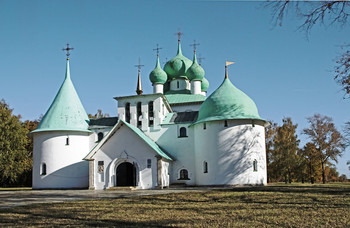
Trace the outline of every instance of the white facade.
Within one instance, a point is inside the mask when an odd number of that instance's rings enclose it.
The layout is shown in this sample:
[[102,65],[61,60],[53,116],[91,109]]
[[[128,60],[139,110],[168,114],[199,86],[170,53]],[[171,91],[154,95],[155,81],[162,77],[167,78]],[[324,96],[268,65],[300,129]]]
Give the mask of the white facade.
[[78,132],[64,132],[55,131],[51,132],[39,132],[34,134],[33,165],[33,188],[36,189],[61,188],[88,188],[88,162],[81,159],[86,155],[86,153],[89,149],[89,137],[88,133]]
[[[102,189],[124,186],[132,186],[138,189],[164,188],[173,184],[190,185],[259,185],[267,183],[265,140],[264,126],[268,123],[259,117],[255,103],[229,81],[226,68],[224,83],[207,99],[206,92],[201,90],[202,81],[194,79],[190,81],[183,71],[175,72],[174,64],[167,64],[168,71],[173,73],[173,77],[157,68],[159,75],[154,72],[153,79],[159,81],[153,84],[153,94],[116,97],[118,104],[118,117],[102,118],[89,121],[87,115],[77,115],[85,112],[81,104],[76,108],[80,101],[70,80],[68,64],[66,80],[55,99],[41,128],[34,131],[33,188],[39,189],[50,188],[79,188]],[[180,48],[175,63],[184,65],[178,69],[188,69],[192,62],[184,57]],[[162,80],[156,77],[166,74],[166,78]],[[74,102],[70,102],[72,95],[76,96]],[[194,78],[204,78],[204,74]],[[70,113],[66,114],[67,109]]]

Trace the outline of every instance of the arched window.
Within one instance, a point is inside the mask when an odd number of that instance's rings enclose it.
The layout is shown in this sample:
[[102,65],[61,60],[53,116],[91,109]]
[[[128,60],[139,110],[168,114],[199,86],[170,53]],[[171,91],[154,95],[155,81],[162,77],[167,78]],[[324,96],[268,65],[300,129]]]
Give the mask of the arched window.
[[104,135],[102,132],[99,132],[98,135],[98,142],[99,142],[103,139]]
[[42,163],[41,170],[41,175],[46,175],[47,173],[47,168],[45,163]]
[[153,105],[153,101],[150,101],[148,104],[149,120],[149,125],[150,127],[153,126],[154,122],[154,116]]
[[142,105],[141,102],[138,102],[137,105],[137,126],[140,127],[141,127],[142,123],[141,118],[142,120],[142,116],[141,105]]
[[177,88],[181,87],[180,86],[179,81],[177,81]]
[[130,123],[130,103],[126,103],[125,106],[125,121],[128,123]]
[[203,171],[204,173],[208,173],[208,164],[205,160],[203,163]]
[[187,129],[185,127],[181,127],[180,130],[180,136],[178,137],[187,137]]
[[205,131],[206,127],[206,123],[203,123],[203,128]]
[[224,122],[224,127],[227,127],[228,125],[228,121],[226,119]]
[[258,171],[258,163],[256,159],[253,161],[253,170],[254,172]]
[[69,137],[67,135],[66,141],[66,145],[69,145],[70,141],[69,142]]
[[190,180],[188,176],[188,170],[184,169],[181,169],[180,172],[180,176],[179,180]]

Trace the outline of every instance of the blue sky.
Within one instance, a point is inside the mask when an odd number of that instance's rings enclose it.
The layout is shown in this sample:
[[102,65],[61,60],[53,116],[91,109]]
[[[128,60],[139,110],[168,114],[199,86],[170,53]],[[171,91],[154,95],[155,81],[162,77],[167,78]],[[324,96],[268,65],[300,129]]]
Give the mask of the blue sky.
[[[144,66],[141,71],[144,93],[152,93],[152,88],[148,76],[155,66],[156,54],[153,50],[158,42],[161,48],[160,59],[162,64],[176,55],[177,39],[175,34],[180,27],[182,33],[182,50],[184,55],[192,60],[194,50],[190,45],[195,40],[200,43],[196,52],[204,57],[202,65],[206,72],[206,77],[210,83],[208,94],[212,93],[221,83],[224,77],[224,66],[226,59],[237,63],[229,67],[229,76],[232,82],[254,100],[258,107],[260,116],[265,119],[281,123],[283,117],[291,117],[294,123],[298,123],[298,133],[304,144],[306,138],[300,133],[307,125],[306,117],[318,113],[332,117],[339,130],[350,118],[349,111],[350,99],[343,99],[343,93],[333,79],[333,70],[336,57],[342,52],[339,46],[349,42],[350,28],[329,27],[315,26],[308,39],[297,28],[301,21],[296,17],[291,15],[287,17],[282,26],[274,27],[271,21],[271,10],[264,8],[261,1],[155,1],[94,1],[90,0],[62,1],[8,1],[0,0],[0,54],[1,70],[0,97],[7,101],[16,114],[21,114],[23,120],[37,118],[47,110],[54,98],[64,78],[66,57],[62,49],[68,41],[74,49],[70,57],[71,77],[86,111],[93,114],[99,109],[112,116],[116,114],[116,102],[112,97],[136,94],[137,70],[136,66],[139,56]],[[338,163],[338,171],[350,177],[350,173],[345,162],[350,159],[349,148]]]

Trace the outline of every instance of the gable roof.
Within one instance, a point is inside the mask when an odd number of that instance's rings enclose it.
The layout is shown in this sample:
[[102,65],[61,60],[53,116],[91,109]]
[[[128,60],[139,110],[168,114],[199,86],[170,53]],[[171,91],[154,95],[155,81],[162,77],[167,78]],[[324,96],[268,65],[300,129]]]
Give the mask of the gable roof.
[[91,119],[90,118],[89,126],[114,126],[118,121],[118,117],[101,117],[103,118]]
[[179,123],[192,123],[196,121],[198,115],[198,111],[191,111],[189,112],[180,112],[174,113],[174,114],[171,119],[170,122]]
[[90,151],[84,159],[84,160],[88,160],[92,158],[101,147],[114,135],[116,131],[118,131],[120,127],[124,126],[124,125],[133,131],[140,138],[152,149],[159,155],[164,158],[168,160],[173,161],[173,159],[165,152],[152,140],[148,137],[138,128],[122,120],[120,120],[105,137]]

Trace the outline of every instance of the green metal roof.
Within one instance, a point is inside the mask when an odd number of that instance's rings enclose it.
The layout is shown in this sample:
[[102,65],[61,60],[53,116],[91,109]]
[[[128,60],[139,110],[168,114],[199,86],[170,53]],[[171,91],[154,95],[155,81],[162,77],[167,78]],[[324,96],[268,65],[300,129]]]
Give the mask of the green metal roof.
[[173,159],[168,155],[152,140],[148,137],[138,128],[122,120],[119,120],[117,124],[113,127],[113,129],[109,131],[107,135],[90,151],[84,159],[85,160],[87,160],[92,159],[97,152],[108,140],[108,139],[112,137],[115,133],[123,124],[129,128],[137,135],[148,145],[159,155],[164,158],[169,159],[167,160],[173,161]]
[[186,103],[197,102],[201,102],[205,100],[207,98],[203,95],[197,94],[166,94],[165,96],[168,101],[169,104],[177,104]]
[[209,81],[205,78],[203,78],[202,81],[201,86],[201,90],[202,92],[206,92],[208,90],[209,86]]
[[183,77],[187,77],[185,76],[188,69],[192,64],[192,61],[183,55],[181,49],[181,45],[179,41],[178,45],[178,48],[177,55],[172,59],[167,62],[164,67],[164,70],[167,74],[170,80],[171,79],[176,78],[181,76]]
[[257,108],[253,100],[240,90],[235,87],[228,78],[225,78],[223,82],[203,103],[200,108],[196,124],[203,122],[216,120],[235,119],[261,119],[258,113]]
[[173,159],[164,152],[155,142],[148,137],[138,128],[122,120],[121,121],[132,130],[142,139],[155,151],[161,156],[167,159],[172,161]]
[[200,81],[204,78],[205,72],[203,68],[198,64],[196,56],[196,53],[194,53],[193,63],[192,64],[188,70],[186,74],[189,80],[200,80]]
[[65,79],[58,92],[54,100],[46,113],[37,128],[37,129],[32,132],[53,131],[78,131],[89,132],[88,127],[89,119],[75,89],[70,77],[69,61],[67,58],[66,72]]
[[167,80],[167,75],[165,71],[160,67],[159,58],[157,55],[157,60],[155,69],[150,73],[149,78],[153,85],[154,84],[164,84]]

